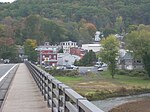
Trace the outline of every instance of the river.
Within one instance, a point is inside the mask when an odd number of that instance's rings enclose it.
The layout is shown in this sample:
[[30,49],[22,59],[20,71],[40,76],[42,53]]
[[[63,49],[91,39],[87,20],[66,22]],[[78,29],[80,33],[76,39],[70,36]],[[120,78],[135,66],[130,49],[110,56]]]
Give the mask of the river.
[[91,102],[105,112],[107,112],[113,108],[122,104],[133,101],[142,100],[146,99],[150,99],[150,93],[146,93],[148,94],[135,95],[123,97],[109,98],[105,100],[93,101],[91,101]]

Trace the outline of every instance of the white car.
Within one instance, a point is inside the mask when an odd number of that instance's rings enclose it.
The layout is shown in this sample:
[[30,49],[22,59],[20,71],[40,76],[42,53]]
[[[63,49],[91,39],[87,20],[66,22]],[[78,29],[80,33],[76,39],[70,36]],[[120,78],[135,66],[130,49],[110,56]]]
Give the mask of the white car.
[[75,70],[79,68],[80,67],[72,65],[68,65],[64,67],[67,69],[69,69],[72,70],[70,69]]
[[105,63],[103,63],[102,67],[106,67],[109,66]]
[[10,60],[8,59],[4,59],[4,63],[6,64],[10,62]]
[[99,66],[97,70],[100,71],[104,71],[104,70],[102,66]]
[[66,68],[63,66],[57,66],[56,69],[59,70],[64,70]]

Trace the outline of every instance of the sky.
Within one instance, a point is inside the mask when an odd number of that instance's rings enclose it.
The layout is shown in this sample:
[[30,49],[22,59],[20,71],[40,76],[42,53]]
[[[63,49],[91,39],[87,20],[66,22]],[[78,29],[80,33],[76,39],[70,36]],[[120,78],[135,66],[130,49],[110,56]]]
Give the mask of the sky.
[[0,0],[0,2],[12,2],[16,0],[14,0]]

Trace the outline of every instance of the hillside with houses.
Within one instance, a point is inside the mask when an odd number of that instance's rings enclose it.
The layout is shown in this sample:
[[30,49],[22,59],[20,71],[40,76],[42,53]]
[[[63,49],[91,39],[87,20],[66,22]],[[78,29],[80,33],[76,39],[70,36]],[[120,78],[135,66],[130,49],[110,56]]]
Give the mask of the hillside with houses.
[[[147,63],[149,51],[148,45],[144,41],[149,42],[148,38],[149,24],[150,23],[149,18],[150,15],[149,10],[150,4],[148,0],[139,1],[135,0],[126,1],[124,0],[117,1],[107,0],[97,0],[93,1],[89,0],[84,1],[76,0],[70,0],[72,1],[64,0],[63,1],[47,0],[43,1],[39,0],[16,0],[15,2],[9,3],[0,3],[0,58],[4,60],[4,59],[8,59],[12,62],[18,62],[22,61],[27,58],[32,61],[41,64],[50,65],[63,65],[68,63],[70,65],[76,63],[76,65],[93,66],[97,61],[101,61],[109,64],[108,60],[100,59],[104,56],[100,56],[102,51],[106,58],[109,55],[103,52],[104,47],[103,40],[107,39],[110,35],[114,35],[118,42],[117,51],[115,61],[117,68],[127,69],[142,68],[149,65]],[[143,42],[142,47],[144,47],[144,50],[139,47],[138,49],[132,49],[136,46],[133,45],[134,42],[137,47],[139,44],[139,42]],[[135,37],[140,38],[145,35],[142,41],[137,42]],[[138,32],[142,32],[140,36],[136,36]],[[113,48],[117,48],[114,45],[111,51],[115,51]],[[47,41],[48,45],[44,46]],[[53,55],[49,55],[51,51]],[[141,50],[143,52],[137,52]]]

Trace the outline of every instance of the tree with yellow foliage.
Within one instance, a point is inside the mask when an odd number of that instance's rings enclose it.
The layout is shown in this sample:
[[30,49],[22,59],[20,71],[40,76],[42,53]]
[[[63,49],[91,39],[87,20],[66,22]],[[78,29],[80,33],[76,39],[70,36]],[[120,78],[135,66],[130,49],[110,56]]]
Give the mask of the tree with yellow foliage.
[[32,39],[27,39],[24,43],[25,56],[26,55],[28,55],[28,59],[31,61],[36,61],[37,59],[37,51],[36,53],[35,49],[37,46],[37,41]]

